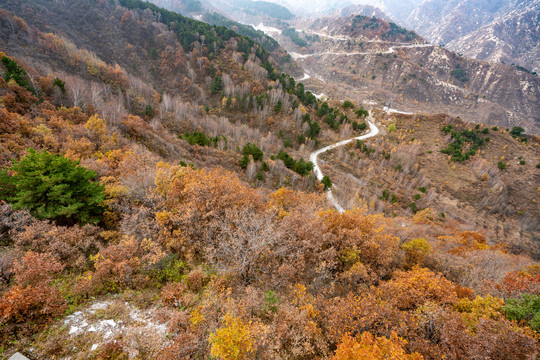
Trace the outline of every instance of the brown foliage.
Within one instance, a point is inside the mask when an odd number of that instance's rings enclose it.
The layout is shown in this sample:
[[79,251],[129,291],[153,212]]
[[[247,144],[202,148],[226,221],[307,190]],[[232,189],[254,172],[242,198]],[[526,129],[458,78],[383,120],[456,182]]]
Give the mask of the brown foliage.
[[18,233],[24,231],[24,228],[29,225],[34,221],[28,211],[24,210],[14,210],[11,205],[0,201],[0,244],[5,245],[10,245],[13,241],[13,236]]
[[28,32],[29,28],[27,24],[22,18],[15,16],[13,16],[13,19],[14,21],[21,31],[26,32]]
[[331,210],[320,213],[320,218],[324,225],[324,234],[329,235],[327,241],[333,246],[341,258],[342,266],[346,268],[358,262],[366,266],[368,273],[372,272],[379,277],[385,276],[391,272],[392,265],[396,263],[396,257],[399,250],[398,244],[400,240],[385,230],[388,225],[388,220],[381,215],[369,215],[361,210],[355,210],[347,211],[341,214]]
[[164,304],[168,306],[180,306],[181,304],[182,293],[186,290],[186,285],[182,283],[172,282],[166,285],[163,289],[161,293],[161,298]]
[[285,304],[279,307],[275,318],[280,320],[273,323],[273,338],[277,340],[276,351],[279,355],[275,357],[281,358],[312,359],[329,354],[329,346],[320,329],[314,320],[314,316],[316,316],[316,311],[310,303],[301,303],[296,306],[289,304]]
[[30,251],[25,254],[22,260],[16,263],[14,267],[15,279],[19,286],[26,286],[42,284],[47,284],[53,279],[53,275],[62,271],[65,266],[47,254],[40,254]]
[[[28,121],[20,121],[23,120],[21,116],[17,114],[9,112],[6,109],[0,108],[0,134],[20,133],[25,125],[28,126]],[[29,130],[27,127],[27,131]]]
[[6,109],[11,112],[20,114],[24,114],[30,110],[33,104],[37,103],[38,99],[28,90],[20,86],[14,81],[11,81],[7,84],[10,91],[10,93],[6,94],[3,99],[4,104]]
[[133,17],[132,13],[128,10],[126,10],[123,15],[121,19],[121,20],[122,23],[126,22],[130,22],[133,18]]
[[124,349],[123,343],[116,341],[112,341],[102,345],[97,349],[97,353],[96,360],[125,360],[129,359],[129,355]]
[[202,269],[198,268],[189,272],[186,279],[187,285],[190,291],[197,292],[199,292],[203,287],[207,277],[206,273],[202,270]]
[[145,136],[145,132],[152,132],[150,125],[138,116],[128,115],[122,120],[122,124],[125,132],[129,135],[129,137],[133,138],[137,140],[142,140]]
[[191,359],[191,356],[198,351],[201,345],[199,339],[193,333],[187,332],[182,332],[177,336],[171,344],[165,347],[159,354],[157,358],[159,360],[182,360]]
[[90,258],[94,261],[94,266],[95,270],[88,272],[78,285],[76,291],[83,294],[96,294],[108,292],[114,292],[135,286],[143,287],[147,283],[146,276],[140,272],[160,261],[164,255],[159,246],[149,240],[138,241],[133,237],[126,237],[117,244],[111,245]]
[[452,247],[448,251],[453,254],[462,255],[468,252],[478,250],[484,250],[489,249],[486,238],[481,234],[477,232],[467,231],[461,233],[456,237],[441,237],[440,239],[444,247]]
[[500,283],[488,283],[488,287],[492,287],[492,290],[504,297],[516,297],[525,293],[540,293],[540,275],[538,269],[538,265],[530,269],[522,271],[517,271],[506,274]]
[[2,322],[24,322],[30,325],[29,321],[40,323],[50,321],[55,317],[62,314],[66,305],[58,289],[44,285],[30,286],[24,287],[17,285],[11,288],[7,293],[5,293],[0,301],[0,314],[2,318]]
[[[505,274],[531,262],[496,251],[480,233],[466,231],[454,220],[439,221],[436,210],[419,211],[412,219],[399,218],[392,229],[389,218],[359,210],[345,212],[323,211],[329,207],[322,193],[310,194],[283,188],[264,198],[270,187],[282,182],[283,161],[270,162],[270,171],[260,191],[247,187],[236,175],[225,170],[208,168],[209,163],[237,169],[236,155],[230,149],[246,141],[257,141],[267,154],[275,151],[277,130],[296,132],[286,111],[273,118],[267,115],[268,102],[251,114],[239,112],[240,102],[226,110],[232,121],[214,118],[220,100],[204,96],[206,69],[219,62],[227,92],[240,97],[251,90],[255,95],[267,92],[266,71],[257,64],[254,54],[245,66],[250,75],[234,70],[242,65],[227,60],[227,52],[208,61],[208,49],[196,42],[192,53],[185,55],[171,30],[148,12],[116,8],[113,22],[117,29],[138,30],[108,56],[108,63],[56,35],[35,33],[38,44],[57,65],[67,65],[57,75],[66,81],[67,93],[80,108],[55,108],[53,75],[38,77],[42,103],[23,88],[0,79],[0,167],[8,164],[30,146],[50,149],[82,162],[95,170],[107,188],[107,232],[91,226],[66,228],[37,221],[0,203],[0,241],[11,248],[0,255],[0,276],[4,278],[0,303],[0,334],[9,339],[14,324],[41,324],[62,313],[66,306],[58,289],[50,285],[56,274],[65,268],[75,275],[86,270],[75,291],[86,296],[126,291],[125,297],[137,292],[151,306],[161,282],[168,277],[162,246],[172,250],[192,271],[179,282],[168,282],[161,291],[162,310],[169,313],[170,332],[177,335],[160,354],[159,359],[210,358],[209,333],[216,333],[224,310],[231,311],[241,328],[248,324],[261,324],[261,333],[253,337],[256,358],[328,359],[336,349],[334,359],[420,358],[409,353],[419,352],[427,359],[480,359],[535,358],[537,345],[527,329],[504,320],[499,308],[495,317],[486,310],[489,306],[458,298],[473,298],[473,291],[448,280],[479,289],[485,279],[490,280],[487,291],[509,297],[538,290],[538,273],[530,271]],[[156,72],[165,76],[157,88],[189,89],[177,98],[159,94],[143,78],[149,74],[146,62],[145,35],[152,35],[159,58],[152,62]],[[229,150],[185,146],[175,134],[188,130],[229,137]],[[123,342],[105,344],[94,353],[96,358],[126,358]],[[392,153],[392,161],[402,160],[406,172],[416,173],[418,143],[404,156]],[[127,75],[118,64],[117,52],[128,51],[142,78]],[[165,157],[195,163],[198,168],[162,165],[154,165]],[[92,78],[94,83],[67,80],[66,69],[81,71],[77,77]],[[277,87],[270,95],[283,100],[285,110],[293,98]],[[151,124],[135,114],[142,114],[149,103],[157,114]],[[288,181],[290,185],[314,189],[310,179]],[[427,269],[414,268],[415,263],[443,271],[444,276]],[[267,121],[276,126],[271,129],[254,129]],[[431,246],[440,235],[447,235],[436,248]],[[210,106],[208,117],[202,117],[204,103]],[[114,133],[109,125],[118,125],[123,135]],[[410,190],[417,180],[403,179]],[[397,235],[406,243],[402,252]],[[13,260],[30,250],[19,263]],[[187,104],[186,95],[198,101]],[[411,271],[400,271],[404,262]]]
[[400,334],[406,333],[407,327],[414,319],[413,315],[401,311],[389,301],[382,301],[373,295],[368,293],[362,296],[357,296],[350,294],[345,297],[338,297],[324,301],[323,314],[321,318],[328,337],[332,342],[337,343],[346,333],[355,336],[360,334],[364,331],[368,331],[376,335],[389,336],[392,331],[396,331]]
[[430,345],[416,338],[409,344],[410,351],[418,351],[427,359],[439,359],[443,356],[447,359],[531,359],[535,359],[538,352],[536,341],[519,330],[514,328],[513,325],[504,320],[497,321],[485,318],[480,319],[476,325],[476,332],[471,332],[459,314],[433,305],[422,307],[419,313],[418,324],[423,337],[429,341]]
[[302,212],[305,214],[308,212],[314,212],[323,207],[326,201],[320,194],[313,194],[300,191],[295,191],[285,188],[281,188],[269,195],[269,208],[277,212],[278,220],[288,215],[292,212]]
[[36,221],[21,232],[15,234],[14,238],[15,246],[20,249],[26,249],[41,253],[47,253],[65,265],[68,269],[81,271],[87,268],[89,261],[89,256],[96,253],[100,244],[99,239],[96,235],[98,228],[91,225],[67,227],[57,226],[46,221]]
[[365,332],[355,338],[348,335],[344,335],[341,342],[338,346],[336,352],[330,360],[384,360],[388,359],[399,360],[423,360],[422,356],[418,354],[406,354],[403,347],[408,343],[403,339],[398,337],[394,331],[388,340],[386,337],[379,337],[375,338],[372,334]]
[[24,322],[30,326],[32,322],[39,323],[46,322],[61,314],[65,308],[65,302],[57,288],[48,285],[55,275],[63,269],[63,265],[47,254],[39,254],[32,252],[28,252],[14,267],[15,278],[17,285],[13,286],[8,292],[3,295],[0,301],[0,314],[3,322]]

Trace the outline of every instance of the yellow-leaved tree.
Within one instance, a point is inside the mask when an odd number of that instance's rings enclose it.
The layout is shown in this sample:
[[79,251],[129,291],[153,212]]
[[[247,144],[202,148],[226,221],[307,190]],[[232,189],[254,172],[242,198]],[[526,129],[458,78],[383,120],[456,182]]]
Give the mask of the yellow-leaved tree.
[[223,318],[223,325],[214,332],[210,334],[209,340],[211,345],[211,355],[222,360],[236,360],[251,359],[255,351],[255,341],[251,326],[251,323],[246,323],[229,313],[227,313]]
[[402,244],[401,247],[405,252],[406,256],[405,262],[407,267],[411,268],[415,265],[421,265],[426,256],[430,253],[432,248],[429,242],[423,238],[416,238]]

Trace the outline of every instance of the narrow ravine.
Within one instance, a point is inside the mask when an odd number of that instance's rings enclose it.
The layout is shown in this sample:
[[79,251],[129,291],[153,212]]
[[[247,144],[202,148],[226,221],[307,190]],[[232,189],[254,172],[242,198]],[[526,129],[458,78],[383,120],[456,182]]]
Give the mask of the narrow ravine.
[[[341,141],[325,147],[318,150],[310,154],[310,161],[315,165],[313,170],[318,180],[321,182],[324,176],[318,164],[317,159],[318,155],[325,152],[350,143],[356,140],[362,140],[376,136],[379,132],[378,127],[371,121],[367,121],[370,129],[369,132],[363,135],[346,140]],[[344,211],[344,209],[334,197],[331,188],[327,192],[327,196],[333,205],[340,213]]]

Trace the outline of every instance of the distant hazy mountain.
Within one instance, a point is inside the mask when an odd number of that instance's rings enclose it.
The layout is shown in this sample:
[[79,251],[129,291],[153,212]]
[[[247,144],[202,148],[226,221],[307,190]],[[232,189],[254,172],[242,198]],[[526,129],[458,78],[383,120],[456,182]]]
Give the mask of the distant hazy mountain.
[[278,3],[265,1],[241,0],[202,0],[202,3],[205,8],[213,10],[217,10],[238,21],[244,22],[257,17],[260,20],[268,19],[281,20],[290,20],[295,16],[288,8]]
[[327,13],[338,10],[351,5],[360,3],[358,1],[342,0],[331,1],[325,0],[268,0],[274,3],[279,4],[286,6],[290,9],[295,13],[302,16],[307,17],[314,14],[318,14]]
[[340,16],[348,16],[354,14],[383,18],[413,30],[433,44],[444,44],[451,50],[476,59],[513,64],[538,72],[540,65],[540,0],[339,0],[335,1],[321,0],[269,0],[269,2],[246,0],[202,0],[202,6],[200,0],[152,0],[155,4],[185,13],[200,11],[201,7],[215,9],[238,21],[247,23],[264,22],[268,20],[290,20],[293,16],[292,12],[300,16],[317,16],[330,13]]
[[166,8],[170,10],[178,12],[185,15],[196,13],[201,13],[204,9],[202,3],[198,0],[151,0],[151,2],[161,7]]
[[275,3],[285,5],[296,13],[296,14],[304,16],[312,14],[333,12],[353,5],[364,5],[373,6],[390,15],[397,21],[404,22],[410,13],[422,3],[422,0],[338,0],[334,1],[324,0],[267,0]]
[[[395,22],[410,29],[415,31],[433,44],[446,44],[448,48],[469,57],[487,61],[511,63],[537,72],[540,67],[540,0],[357,0],[353,1],[356,5],[343,8],[343,17],[355,13],[369,16],[366,12],[371,7],[377,8],[375,16],[382,17],[381,12],[391,18]],[[318,0],[314,0],[316,5]]]

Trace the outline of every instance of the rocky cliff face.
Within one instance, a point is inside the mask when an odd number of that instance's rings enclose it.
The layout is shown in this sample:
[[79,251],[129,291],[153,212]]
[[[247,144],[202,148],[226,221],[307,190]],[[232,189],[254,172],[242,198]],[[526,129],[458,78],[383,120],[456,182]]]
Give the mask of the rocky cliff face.
[[536,8],[528,7],[516,10],[497,18],[488,24],[462,37],[453,40],[447,45],[449,49],[462,53],[466,56],[486,61],[510,63],[524,67],[534,72],[539,72],[540,68],[540,2],[536,2],[538,6]]
[[540,4],[540,0],[528,0],[524,1],[512,0],[426,0],[409,15],[405,23],[434,44],[448,44],[449,48],[470,57],[497,62],[503,61],[516,64],[532,70],[538,67],[538,57]]
[[446,1],[438,0],[426,0],[410,14],[406,20],[406,24],[417,31],[424,36],[434,44],[445,44],[455,39],[462,37],[484,25],[492,21],[496,16],[498,11],[510,4],[511,0],[497,0],[493,1],[485,0],[450,0]]

